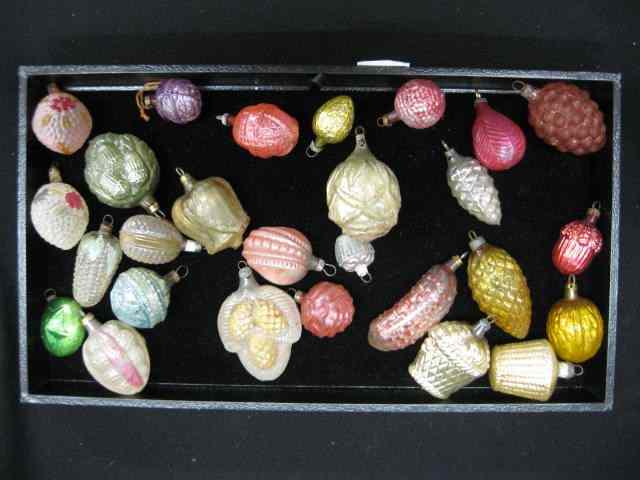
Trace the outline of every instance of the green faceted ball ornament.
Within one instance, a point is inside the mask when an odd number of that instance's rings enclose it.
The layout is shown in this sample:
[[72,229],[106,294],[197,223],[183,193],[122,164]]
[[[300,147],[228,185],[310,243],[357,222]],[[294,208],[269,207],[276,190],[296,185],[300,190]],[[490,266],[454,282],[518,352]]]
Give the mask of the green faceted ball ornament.
[[153,151],[146,143],[134,135],[126,134],[105,133],[94,137],[90,142],[85,154],[85,179],[91,192],[104,204],[117,208],[128,208],[139,206],[151,213],[158,211],[159,206],[153,195],[157,187],[159,179],[159,164]]
[[46,349],[53,355],[57,357],[65,357],[73,354],[80,348],[84,341],[86,334],[85,329],[81,321],[84,316],[81,306],[72,298],[50,295],[47,299],[48,303],[43,315],[41,325],[41,338]]

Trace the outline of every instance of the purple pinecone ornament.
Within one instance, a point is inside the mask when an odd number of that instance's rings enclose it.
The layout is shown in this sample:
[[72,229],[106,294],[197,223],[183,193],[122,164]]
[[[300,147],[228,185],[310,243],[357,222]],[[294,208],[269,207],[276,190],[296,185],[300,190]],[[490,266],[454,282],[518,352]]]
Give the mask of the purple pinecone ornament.
[[[184,79],[169,79],[158,82],[150,82],[145,84],[142,89],[137,92],[136,97],[136,102],[140,111],[140,116],[147,122],[149,118],[145,111],[154,108],[161,117],[168,121],[179,124],[185,124],[194,120],[200,115],[202,103],[201,94],[199,90],[190,80]],[[145,92],[153,92],[153,95],[145,95]]]

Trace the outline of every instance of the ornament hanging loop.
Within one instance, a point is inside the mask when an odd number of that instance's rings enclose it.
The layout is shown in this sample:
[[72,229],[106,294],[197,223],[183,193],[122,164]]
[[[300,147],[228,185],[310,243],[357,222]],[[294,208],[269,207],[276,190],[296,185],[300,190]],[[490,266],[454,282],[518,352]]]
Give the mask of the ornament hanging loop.
[[354,132],[356,136],[356,146],[362,148],[366,148],[365,129],[361,126],[357,126],[354,130]]
[[314,142],[312,141],[310,145],[306,148],[305,153],[308,158],[314,158],[319,155],[319,150],[315,149],[314,146]]
[[178,176],[182,177],[187,173],[181,168],[179,167],[175,169],[175,170],[178,175]]
[[244,268],[248,268],[248,264],[243,260],[239,260],[241,261],[238,261],[237,266],[238,270],[243,270]]
[[601,210],[601,202],[598,200],[597,200],[592,203],[591,208],[599,210]]
[[575,376],[582,376],[584,373],[584,367],[581,365],[576,365],[574,366],[575,370]]
[[370,284],[372,282],[373,278],[371,274],[367,271],[363,276],[360,276],[361,281],[366,284]]
[[44,296],[47,302],[48,302],[52,300],[57,297],[57,293],[55,289],[51,288],[47,288],[43,293]]
[[322,269],[322,272],[328,277],[332,277],[336,275],[337,271],[337,267],[333,264],[325,263]]
[[150,121],[150,117],[146,114],[145,110],[149,110],[153,108],[152,102],[149,97],[144,95],[146,91],[147,92],[154,91],[160,86],[160,82],[157,81],[153,82],[149,82],[145,83],[141,89],[136,92],[135,98],[137,106],[139,110],[140,117],[146,122]]
[[468,236],[469,240],[474,240],[479,237],[478,236],[476,232],[472,230],[471,229],[468,233]]
[[108,227],[113,227],[114,221],[113,215],[107,214],[103,216],[102,224]]
[[166,219],[166,214],[160,209],[158,209],[153,212],[153,214],[154,216],[159,218]]
[[176,268],[176,272],[178,276],[179,276],[181,280],[185,278],[189,275],[190,272],[188,267],[184,265],[181,265]]
[[532,100],[536,97],[537,93],[537,89],[530,85],[520,80],[516,80],[512,82],[512,89],[527,100]]
[[512,82],[512,89],[517,92],[519,93],[523,91],[525,89],[526,85],[523,81],[519,80],[516,80]]

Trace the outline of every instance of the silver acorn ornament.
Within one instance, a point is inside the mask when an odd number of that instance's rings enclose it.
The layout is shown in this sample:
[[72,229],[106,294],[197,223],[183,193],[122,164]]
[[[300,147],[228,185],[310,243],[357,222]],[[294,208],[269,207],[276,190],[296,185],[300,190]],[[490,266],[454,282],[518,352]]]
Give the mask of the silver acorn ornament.
[[343,268],[346,272],[355,272],[365,284],[372,282],[372,277],[367,268],[372,264],[375,259],[375,250],[371,243],[355,239],[347,235],[340,235],[335,242],[335,257],[339,267]]
[[488,319],[482,319],[473,325],[464,322],[450,321],[441,323],[432,328],[422,345],[414,361],[409,367],[408,371],[414,379],[423,389],[436,398],[445,399],[465,386],[486,374],[490,366],[490,348],[484,335],[490,328],[491,324]]
[[51,166],[48,173],[50,183],[43,185],[36,193],[32,201],[30,209],[31,220],[36,231],[45,241],[63,250],[68,250],[72,248],[79,242],[86,230],[89,220],[89,211],[85,200],[75,188],[68,184],[63,182],[59,169],[55,166]]
[[172,287],[188,275],[188,268],[181,266],[162,277],[151,270],[138,267],[129,269],[118,276],[110,293],[110,298],[112,310],[117,318],[128,325],[141,329],[152,328],[159,323],[165,320],[170,302],[170,292]]
[[78,245],[75,262],[73,282],[73,297],[82,307],[91,307],[99,303],[104,296],[122,259],[122,252],[118,239],[111,234],[114,217],[106,214],[98,231],[93,231],[85,234]]
[[138,262],[149,264],[163,264],[175,260],[181,252],[198,252],[202,250],[202,246],[198,243],[184,237],[172,223],[165,219],[151,215],[140,214],[130,217],[123,225],[119,234],[120,244],[125,255]]
[[500,225],[502,216],[499,195],[492,178],[485,167],[480,164],[476,159],[460,155],[443,141],[442,143],[448,163],[447,176],[447,182],[453,195],[461,207],[481,221],[491,225]]

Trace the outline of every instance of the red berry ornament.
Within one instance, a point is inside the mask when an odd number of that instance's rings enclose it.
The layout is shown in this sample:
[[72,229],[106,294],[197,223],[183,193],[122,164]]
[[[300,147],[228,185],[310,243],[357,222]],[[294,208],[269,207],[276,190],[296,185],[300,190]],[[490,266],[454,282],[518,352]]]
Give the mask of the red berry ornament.
[[394,111],[379,117],[377,121],[379,127],[388,127],[397,121],[401,121],[411,128],[420,129],[428,128],[432,126],[440,120],[444,113],[446,105],[444,94],[437,84],[430,80],[417,79],[406,82],[397,91],[394,103]]
[[603,240],[601,232],[597,229],[596,222],[600,215],[600,211],[597,207],[597,203],[588,209],[585,219],[573,221],[564,226],[561,231],[560,236],[553,249],[552,254],[552,260],[556,268],[564,275],[576,275],[580,274],[586,270],[595,256],[599,253],[603,245]]
[[309,290],[306,294],[299,291],[295,293],[295,299],[301,306],[301,318],[304,328],[319,337],[333,337],[347,328],[352,322],[355,310],[350,293],[341,285],[325,281],[317,284]]

